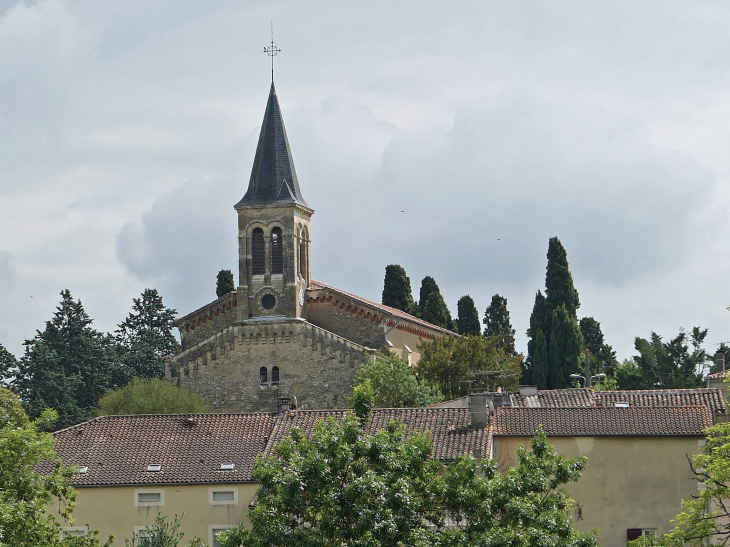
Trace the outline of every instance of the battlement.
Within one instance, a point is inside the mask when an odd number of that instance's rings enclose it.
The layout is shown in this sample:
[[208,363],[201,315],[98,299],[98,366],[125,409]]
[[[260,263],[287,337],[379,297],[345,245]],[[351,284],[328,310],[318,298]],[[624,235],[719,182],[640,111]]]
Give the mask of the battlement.
[[179,329],[181,336],[183,352],[184,351],[207,339],[236,322],[237,292],[231,292],[224,295],[207,305],[196,310],[189,314],[176,320],[173,325]]

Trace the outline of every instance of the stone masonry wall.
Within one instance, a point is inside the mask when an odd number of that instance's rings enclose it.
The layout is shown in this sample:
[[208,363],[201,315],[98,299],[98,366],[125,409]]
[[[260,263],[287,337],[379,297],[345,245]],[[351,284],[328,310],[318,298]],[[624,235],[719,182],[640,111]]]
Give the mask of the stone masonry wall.
[[174,325],[178,328],[181,334],[183,351],[205,340],[234,323],[237,318],[237,296],[234,291],[221,297],[207,305],[175,321]]
[[[375,352],[300,319],[281,319],[233,325],[173,357],[166,367],[167,380],[198,393],[213,404],[218,412],[276,411],[277,397],[296,397],[299,407],[312,409],[341,408],[345,406],[344,396],[350,394],[353,380],[359,364],[371,359]],[[278,386],[271,385],[272,366],[278,366],[281,380]],[[268,385],[260,385],[259,376],[261,366],[266,366],[269,381]]]
[[354,313],[338,301],[308,298],[304,311],[305,319],[314,324],[365,347],[376,349],[381,349],[386,343],[384,334],[385,330],[382,321],[373,314],[362,314]]

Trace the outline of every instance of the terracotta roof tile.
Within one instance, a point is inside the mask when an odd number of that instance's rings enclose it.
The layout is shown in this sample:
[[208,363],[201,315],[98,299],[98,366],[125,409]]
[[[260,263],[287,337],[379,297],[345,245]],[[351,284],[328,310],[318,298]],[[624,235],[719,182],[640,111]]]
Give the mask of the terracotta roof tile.
[[[265,440],[273,428],[276,415],[267,413],[239,414],[105,416],[54,433],[57,452],[67,465],[88,466],[88,473],[74,476],[73,486],[130,485],[192,483],[239,483],[252,481],[252,469],[255,458],[264,448]],[[153,463],[162,464],[161,472],[147,472],[146,466]],[[234,471],[220,471],[221,462],[234,462]]]
[[429,323],[416,317],[395,308],[383,305],[323,283],[312,280],[308,290],[314,291],[326,289],[343,295],[355,300],[357,300],[371,307],[400,318],[405,319],[412,323],[417,324],[434,331],[445,333],[456,334],[443,328]]
[[664,407],[682,407],[700,405],[706,405],[713,413],[724,413],[726,409],[724,396],[720,388],[697,388],[695,389],[675,389],[611,391],[595,392],[595,402],[604,406],[613,406],[617,402],[628,402],[630,406],[638,406],[659,408]]
[[589,407],[595,405],[594,390],[589,388],[570,388],[566,389],[546,390],[539,391],[537,395],[529,396],[524,396],[517,394],[512,395],[516,406],[521,407],[537,408],[542,407]]
[[715,380],[723,380],[727,378],[730,374],[730,369],[726,369],[726,370],[716,372],[708,375],[706,379]]
[[[491,447],[491,436],[488,429],[473,429],[470,424],[470,412],[468,408],[419,408],[415,409],[374,409],[367,430],[372,433],[387,426],[390,421],[395,419],[405,424],[407,433],[429,431],[433,446],[433,457],[442,461],[450,461],[460,454],[472,454],[479,449],[484,457],[488,457]],[[317,411],[301,410],[282,414],[273,431],[266,449],[267,454],[273,453],[273,447],[287,436],[292,427],[297,427],[307,435],[311,435],[317,422],[330,417],[341,419],[347,410]]]
[[712,416],[707,406],[661,407],[641,407],[636,406],[627,408],[607,407],[577,408],[533,408],[499,407],[493,421],[494,435],[515,436],[533,436],[541,423],[548,436],[560,436],[639,435],[643,436],[666,435],[702,435],[705,428],[712,425]]

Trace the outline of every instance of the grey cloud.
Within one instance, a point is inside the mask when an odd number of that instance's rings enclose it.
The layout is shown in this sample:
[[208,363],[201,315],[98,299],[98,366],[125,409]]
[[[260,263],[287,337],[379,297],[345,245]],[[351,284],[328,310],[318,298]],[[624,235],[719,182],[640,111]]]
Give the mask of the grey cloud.
[[14,287],[16,274],[15,269],[12,263],[12,255],[5,251],[0,251],[0,294],[7,293],[11,291]]

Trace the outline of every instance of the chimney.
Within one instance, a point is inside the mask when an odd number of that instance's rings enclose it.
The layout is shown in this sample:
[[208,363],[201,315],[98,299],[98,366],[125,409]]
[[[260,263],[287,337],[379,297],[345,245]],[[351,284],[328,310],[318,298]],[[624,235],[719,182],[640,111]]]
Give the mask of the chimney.
[[488,403],[488,395],[484,393],[477,394],[469,394],[469,402],[471,421],[471,426],[476,429],[482,429],[486,427],[488,419],[488,411],[487,407]]
[[716,367],[716,372],[725,371],[725,354],[722,350],[718,350],[714,356],[714,360]]
[[538,395],[538,390],[536,385],[519,385],[519,391],[520,395],[524,397]]
[[291,408],[291,399],[288,397],[279,397],[277,400],[277,407],[279,412],[286,412],[290,410]]

